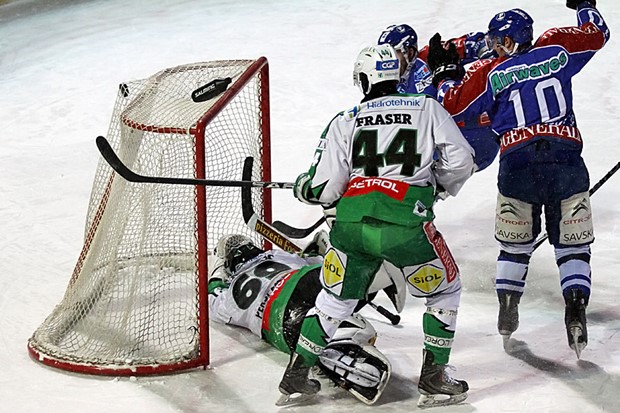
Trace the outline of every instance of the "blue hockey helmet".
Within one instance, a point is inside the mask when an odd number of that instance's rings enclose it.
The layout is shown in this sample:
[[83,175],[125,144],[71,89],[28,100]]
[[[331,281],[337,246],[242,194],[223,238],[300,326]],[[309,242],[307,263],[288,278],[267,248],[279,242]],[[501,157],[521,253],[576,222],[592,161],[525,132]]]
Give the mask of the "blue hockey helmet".
[[515,44],[514,49],[507,54],[512,54],[518,50],[519,46],[529,44],[533,39],[533,20],[531,16],[521,9],[516,8],[496,14],[489,23],[486,38],[490,49],[493,48],[494,43],[504,45],[503,37],[510,37]]
[[392,25],[387,27],[381,34],[376,44],[390,44],[396,51],[406,52],[406,48],[414,48],[417,52],[418,44],[418,37],[414,29],[410,26],[406,24],[402,24],[398,25]]

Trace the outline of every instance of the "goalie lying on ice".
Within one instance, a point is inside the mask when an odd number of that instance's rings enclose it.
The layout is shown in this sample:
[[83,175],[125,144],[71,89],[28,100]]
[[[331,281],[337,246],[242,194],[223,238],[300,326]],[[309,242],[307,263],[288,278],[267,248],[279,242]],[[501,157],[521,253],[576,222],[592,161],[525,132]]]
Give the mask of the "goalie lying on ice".
[[[314,308],[315,300],[322,288],[319,278],[322,256],[302,256],[278,250],[264,251],[255,246],[250,239],[242,235],[227,235],[220,240],[210,261],[209,294],[209,308],[210,320],[246,328],[279,350],[290,354],[298,340],[303,319],[309,309]],[[390,377],[391,365],[384,355],[373,346],[377,335],[373,326],[361,315],[355,314],[340,325],[335,337],[319,356],[319,368],[328,378],[363,402],[370,405],[378,400]]]

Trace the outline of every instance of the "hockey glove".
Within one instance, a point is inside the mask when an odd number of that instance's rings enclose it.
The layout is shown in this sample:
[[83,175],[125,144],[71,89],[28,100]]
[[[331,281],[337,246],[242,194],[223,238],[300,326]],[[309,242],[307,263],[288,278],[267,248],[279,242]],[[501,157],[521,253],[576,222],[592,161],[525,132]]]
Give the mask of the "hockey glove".
[[323,214],[324,212],[325,220],[329,228],[331,229],[336,218],[336,206],[331,206],[333,207],[325,208],[324,206]]
[[319,230],[314,236],[312,241],[303,250],[301,255],[304,256],[308,255],[311,256],[324,256],[329,246],[329,234],[324,230]]
[[310,186],[312,182],[312,179],[308,173],[301,173],[297,178],[293,188],[295,198],[304,203],[311,205],[316,205],[308,199]]
[[460,59],[458,53],[454,44],[450,42],[447,47],[441,44],[441,34],[437,33],[429,40],[429,49],[427,62],[433,74],[432,84],[437,87],[440,82],[446,79],[461,79],[464,73],[464,71],[459,61]]
[[582,3],[590,3],[591,7],[596,7],[596,0],[567,0],[566,2],[566,6],[570,9],[576,10],[578,5]]

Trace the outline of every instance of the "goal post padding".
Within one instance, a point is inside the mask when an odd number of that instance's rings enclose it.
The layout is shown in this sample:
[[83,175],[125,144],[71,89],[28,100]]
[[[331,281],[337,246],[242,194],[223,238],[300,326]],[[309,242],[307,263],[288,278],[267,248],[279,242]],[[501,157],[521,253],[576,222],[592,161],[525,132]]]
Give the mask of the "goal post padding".
[[[208,256],[221,236],[232,233],[246,234],[258,244],[263,241],[244,224],[240,188],[130,183],[119,177],[102,158],[97,167],[87,214],[83,247],[63,298],[28,341],[28,349],[35,359],[47,365],[75,372],[109,375],[142,375],[164,373],[209,365],[208,297],[207,290]],[[124,163],[133,170],[144,175],[223,180],[241,180],[244,158],[254,157],[253,180],[271,181],[268,61],[262,57],[256,60],[213,61],[179,66],[164,70],[146,79],[120,84],[107,138]],[[231,84],[223,93],[202,103],[191,99],[192,92],[214,80],[231,78]],[[269,189],[252,189],[252,201],[256,210],[267,222],[271,222],[271,195]]]

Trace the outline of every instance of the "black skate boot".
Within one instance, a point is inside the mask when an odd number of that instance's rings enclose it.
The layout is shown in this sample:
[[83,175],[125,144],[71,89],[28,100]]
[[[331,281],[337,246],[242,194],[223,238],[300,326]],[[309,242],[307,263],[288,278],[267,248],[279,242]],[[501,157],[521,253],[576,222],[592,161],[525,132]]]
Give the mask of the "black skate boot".
[[586,310],[588,301],[581,289],[570,289],[564,293],[564,299],[566,304],[565,311],[565,322],[569,346],[574,350],[578,358],[580,358],[580,354],[587,344]]
[[447,365],[439,365],[433,364],[434,360],[433,353],[424,349],[423,352],[423,364],[419,381],[418,388],[420,395],[418,402],[418,407],[430,407],[457,404],[463,401],[467,398],[467,393],[469,387],[466,381],[453,379],[446,371]]
[[518,305],[521,297],[515,293],[505,292],[498,292],[497,294],[499,302],[499,310],[497,326],[499,334],[503,336],[504,344],[505,349],[512,333],[517,330],[519,323]]
[[293,354],[282,379],[279,385],[279,390],[282,394],[276,403],[277,406],[283,406],[300,403],[313,397],[321,388],[320,383],[316,380],[308,378],[311,367],[304,366],[303,359],[296,353]]

